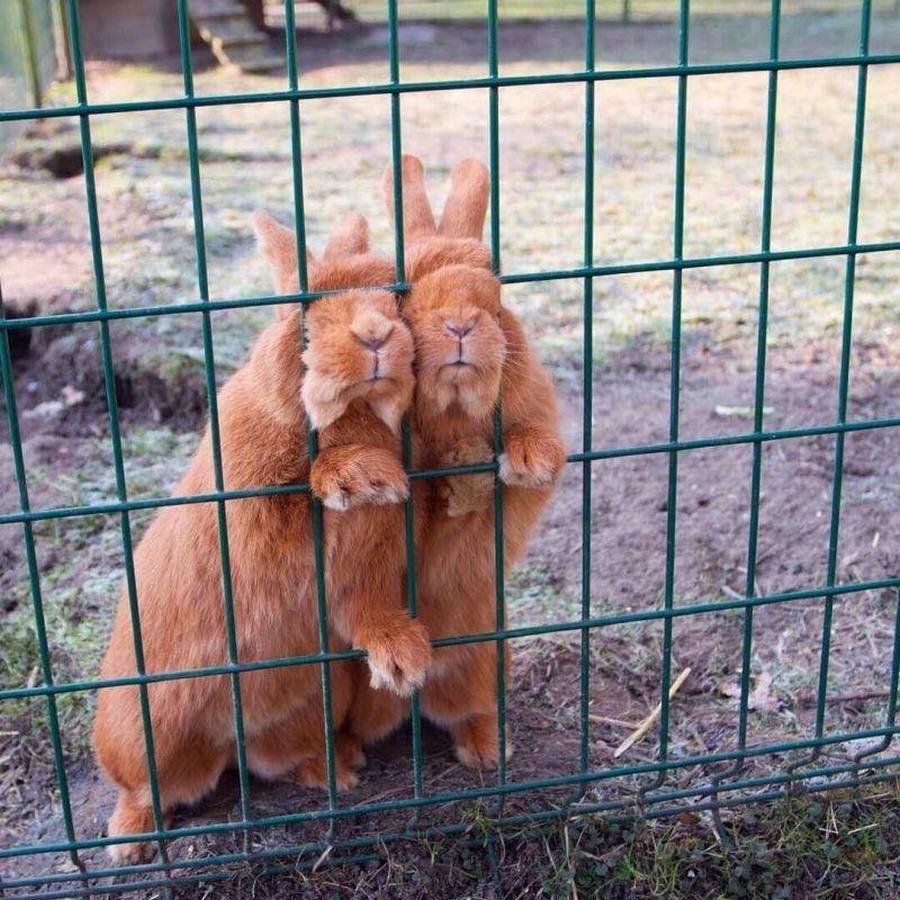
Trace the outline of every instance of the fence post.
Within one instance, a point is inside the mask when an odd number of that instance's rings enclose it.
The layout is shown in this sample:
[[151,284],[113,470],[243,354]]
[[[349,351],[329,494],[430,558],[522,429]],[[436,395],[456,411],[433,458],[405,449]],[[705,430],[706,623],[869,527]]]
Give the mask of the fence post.
[[34,42],[34,35],[30,16],[28,10],[27,0],[19,0],[20,30],[26,86],[27,91],[32,101],[32,106],[41,107],[41,87]]
[[55,77],[59,80],[64,80],[70,78],[72,74],[72,69],[69,48],[68,31],[63,6],[64,0],[51,0],[50,5],[52,19],[53,35],[56,60],[56,70]]

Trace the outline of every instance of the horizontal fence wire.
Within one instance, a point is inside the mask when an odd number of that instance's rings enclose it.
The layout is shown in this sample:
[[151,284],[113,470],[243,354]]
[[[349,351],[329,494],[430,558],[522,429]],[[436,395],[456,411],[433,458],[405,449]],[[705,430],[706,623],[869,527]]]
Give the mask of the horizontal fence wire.
[[137,112],[196,107],[322,99],[410,93],[432,92],[554,84],[613,81],[653,78],[794,70],[857,67],[861,65],[888,65],[900,62],[900,54],[873,54],[866,56],[843,56],[682,65],[523,75],[503,75],[429,81],[312,87],[303,89],[208,95],[187,98],[181,97],[85,104],[72,104],[55,107],[0,111],[0,122],[77,116],[85,113],[98,114]]
[[[900,416],[771,431],[750,432],[630,446],[603,448],[567,455],[567,462],[611,459],[714,447],[756,443],[900,427]],[[42,520],[114,513],[126,509],[153,509],[166,506],[263,496],[304,492],[309,490],[308,484],[299,482],[294,484],[268,485],[250,488],[126,501],[22,511],[16,513],[0,514],[0,525]],[[411,468],[407,474],[410,479],[428,479],[455,474],[494,472],[497,468],[496,461],[417,470]]]
[[[634,274],[800,260],[827,257],[843,257],[877,253],[888,253],[900,250],[900,240],[825,247],[815,247],[733,255],[645,261],[525,273],[499,274],[502,284],[514,284]],[[238,298],[147,307],[134,307],[19,317],[0,321],[0,331],[4,331],[44,326],[118,319],[140,318],[293,303],[308,303],[335,291],[315,291],[256,297]],[[403,293],[409,289],[409,283],[395,282],[382,285],[383,289]]]
[[[405,81],[400,76],[398,0],[386,0],[389,80],[361,85],[300,86],[293,2],[285,1],[285,88],[241,93],[197,94],[192,76],[190,0],[172,0],[173,21],[177,22],[183,92],[181,96],[91,103],[79,33],[78,0],[66,0],[76,101],[44,108],[0,110],[0,124],[70,117],[78,120],[96,303],[86,310],[6,318],[0,291],[0,373],[18,490],[18,510],[0,512],[0,525],[21,525],[40,666],[38,681],[24,686],[0,685],[0,702],[33,698],[45,704],[64,838],[0,847],[0,861],[65,853],[69,869],[0,879],[0,897],[42,898],[114,895],[140,889],[170,895],[172,887],[224,882],[238,864],[255,863],[271,874],[320,864],[369,860],[394,841],[455,836],[482,845],[498,830],[559,819],[575,824],[586,815],[662,817],[685,809],[710,810],[721,835],[720,809],[793,794],[878,783],[898,777],[900,754],[893,754],[900,669],[900,576],[841,583],[836,565],[841,523],[843,456],[847,435],[900,427],[900,416],[855,420],[847,418],[857,258],[900,251],[900,241],[858,242],[868,69],[900,63],[900,54],[870,54],[871,0],[861,0],[857,54],[793,59],[780,56],[781,1],[769,2],[769,56],[758,61],[690,62],[691,0],[677,0],[677,64],[616,69],[603,66],[595,0],[584,0],[584,68],[575,72],[500,74],[498,1],[485,0],[487,75],[471,78]],[[580,449],[566,457],[581,473],[580,610],[577,618],[510,628],[506,618],[502,489],[498,461],[502,448],[502,408],[495,412],[493,458],[486,463],[415,469],[408,425],[403,428],[403,463],[410,480],[490,472],[494,482],[494,629],[448,635],[431,641],[436,648],[493,642],[496,655],[498,771],[480,784],[453,790],[426,789],[418,695],[412,696],[411,777],[403,796],[348,803],[337,797],[329,665],[365,657],[363,650],[329,648],[322,508],[314,497],[309,504],[317,643],[315,653],[241,660],[232,593],[226,505],[231,501],[311,493],[307,482],[225,489],[217,408],[213,315],[220,311],[281,304],[301,304],[300,343],[305,346],[304,307],[331,292],[308,289],[301,104],[343,97],[387,97],[390,103],[395,280],[383,288],[402,294],[410,288],[404,269],[401,103],[405,95],[458,90],[486,90],[491,267],[504,285],[581,280],[583,329]],[[91,117],[158,110],[184,110],[196,269],[195,301],[111,309],[107,303],[91,134]],[[211,295],[208,280],[197,110],[249,103],[282,103],[289,112],[298,287],[294,293],[222,299]],[[214,489],[191,495],[129,497],[126,485],[109,322],[194,313],[200,316]],[[115,500],[35,509],[30,501],[8,338],[15,329],[96,323],[115,479]],[[500,107],[503,88],[578,83],[584,88],[582,265],[571,268],[503,273],[500,250]],[[595,92],[602,83],[654,78],[673,79],[676,84],[671,258],[595,262],[594,205],[597,123],[603,111]],[[765,73],[767,83],[759,250],[750,253],[684,256],[687,128],[691,80],[706,75]],[[772,217],[780,72],[855,68],[857,83],[846,244],[772,249]],[[146,671],[133,561],[131,513],[197,503],[214,504],[225,640],[221,664],[163,671]],[[35,522],[110,515],[118,517],[135,662],[133,676],[61,680],[54,676],[34,533]],[[595,279],[639,273],[672,273],[668,416],[665,439],[637,445],[595,446],[593,407]],[[689,270],[742,265],[759,266],[752,430],[684,439],[679,428],[683,275]],[[843,258],[845,270],[835,421],[785,429],[764,429],[770,268],[783,261]],[[57,705],[61,696],[116,686],[137,686],[153,815],[153,830],[125,837],[79,835],[73,811]],[[164,681],[227,676],[230,689],[240,808],[233,820],[169,827],[161,811],[148,688]],[[321,807],[265,816],[254,814],[245,743],[240,674],[303,665],[320,667],[327,795]],[[644,598],[621,611],[595,614],[591,602],[593,463],[643,455],[665,456],[667,475],[664,582],[660,597]],[[750,460],[745,590],[739,595],[680,603],[675,600],[679,457],[690,450],[746,445]],[[820,583],[783,592],[756,591],[763,449],[769,442],[826,437],[835,443],[827,564]],[[578,769],[567,774],[512,778],[505,765],[508,677],[503,658],[509,641],[570,634],[578,640]],[[615,625],[660,623],[659,715],[654,760],[597,766],[590,759],[590,691],[593,641]],[[669,744],[669,721],[675,622],[680,619],[730,611],[740,612],[740,678],[734,748],[686,755]],[[751,741],[748,730],[755,610],[767,605],[822,603],[814,731],[804,738]],[[833,732],[825,728],[834,603],[872,591],[896,593],[890,672],[883,726]],[[118,867],[85,864],[85,853],[135,838],[157,843],[158,860]],[[421,813],[442,805],[491,800],[480,837],[464,819],[429,825]],[[180,859],[171,841],[202,836],[240,838],[242,849]],[[417,614],[413,504],[407,499],[404,517],[406,609]],[[251,832],[314,823],[323,827],[316,839],[251,846]],[[335,832],[336,825],[367,817],[378,834],[347,837]],[[405,825],[380,830],[377,816],[399,808],[411,814]],[[781,770],[757,775],[746,765],[765,756],[778,762]],[[529,812],[507,811],[510,796],[534,794]],[[308,431],[310,461],[317,453],[317,435]]]
[[[248,821],[230,821],[136,833],[128,837],[150,840],[245,832],[250,829],[333,819],[343,819],[405,807],[424,807],[472,799],[480,799],[542,789],[605,781],[636,775],[655,774],[743,759],[783,754],[797,750],[834,747],[849,742],[896,735],[897,727],[888,726],[835,734],[755,745],[739,750],[723,751],[624,765],[588,772],[508,782],[501,787],[493,785],[434,793],[415,799],[375,801],[338,808],[256,817]],[[47,853],[56,853],[108,846],[121,841],[121,837],[98,837],[72,841],[16,846],[0,849],[0,859]],[[803,777],[813,779],[895,765],[900,756],[891,756],[865,764],[853,762],[809,770]],[[644,806],[713,793],[707,783],[686,789],[641,791]],[[778,784],[794,784],[799,776],[788,773],[772,773],[729,783],[718,790],[736,790]],[[587,802],[577,804],[578,811],[617,810],[636,809],[637,788],[610,800],[595,803]],[[425,837],[429,831],[439,834],[447,829],[439,825],[422,831]],[[205,856],[191,862],[181,861],[182,865],[202,865]],[[900,773],[893,771],[881,774],[886,778],[899,778]],[[533,813],[522,813],[519,821],[526,822]],[[368,838],[368,842],[377,842],[385,837],[380,833],[377,838]],[[141,868],[145,870],[155,864],[145,864]]]
[[[853,582],[826,587],[812,588],[704,603],[697,603],[668,608],[648,608],[569,621],[529,626],[521,626],[492,631],[454,635],[431,640],[434,648],[502,639],[508,640],[569,632],[585,628],[601,628],[631,623],[666,620],[754,607],[900,588],[900,576],[892,578]],[[346,650],[258,660],[247,662],[152,673],[116,678],[7,689],[0,691],[0,700],[86,690],[107,686],[120,686],[195,677],[203,677],[279,667],[310,664],[363,657],[361,650]]]

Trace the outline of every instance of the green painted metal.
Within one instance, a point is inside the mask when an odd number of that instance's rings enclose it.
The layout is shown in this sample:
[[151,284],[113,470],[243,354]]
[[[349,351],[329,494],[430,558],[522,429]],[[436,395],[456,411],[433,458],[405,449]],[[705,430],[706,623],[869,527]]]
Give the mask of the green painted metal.
[[[760,232],[760,253],[767,254],[771,249],[771,229],[773,198],[778,77],[778,70],[771,70],[767,77],[766,127],[765,136],[763,186]],[[753,417],[754,431],[758,433],[763,429],[767,340],[770,262],[766,260],[760,263],[760,268]],[[751,479],[749,504],[748,545],[746,560],[745,596],[750,599],[755,593],[763,442],[757,439],[752,445]],[[738,704],[737,746],[742,749],[746,746],[749,706],[750,684],[749,674],[752,661],[754,607],[748,605],[744,611],[742,635],[740,694]],[[781,0],[771,0],[769,43],[769,58],[773,61],[778,59],[780,42]],[[736,777],[742,771],[743,761],[738,759],[730,770],[714,778],[712,784],[715,789],[723,782]],[[727,834],[716,809],[714,819],[720,840],[727,842]]]
[[[397,284],[405,286],[398,292],[403,293],[406,289],[405,266],[405,246],[403,216],[402,141],[401,94],[395,90],[390,96],[391,148],[394,260]],[[416,616],[417,603],[414,540],[413,499],[410,494],[404,505],[405,578],[404,583],[407,609],[411,616]],[[423,787],[422,774],[421,715],[419,692],[415,690],[410,700],[411,746],[413,769],[413,798],[421,798]],[[396,0],[387,0],[389,78],[392,85],[400,85],[399,52],[399,20]],[[408,417],[404,417],[402,428],[402,458],[404,466],[408,471],[412,469],[412,449]],[[410,825],[416,822],[419,809],[414,808]]]
[[[489,200],[491,225],[490,236],[490,254],[492,270],[498,275],[501,270],[500,223],[499,101],[499,89],[495,84],[488,88],[488,145],[490,193]],[[500,632],[505,628],[506,618],[504,562],[502,485],[497,467],[494,472],[492,504],[494,516],[494,559],[495,631]],[[497,729],[497,764],[496,773],[498,789],[506,784],[506,766],[507,728],[505,648],[503,640],[498,638],[495,645],[496,659]],[[487,60],[489,76],[495,80],[499,73],[498,42],[498,11],[497,0],[487,0]],[[498,398],[493,418],[492,448],[495,464],[502,453],[502,404]],[[497,815],[502,813],[503,796],[499,794],[492,814]]]
[[342,97],[352,97],[498,87],[628,80],[642,78],[669,78],[685,75],[733,74],[737,73],[887,65],[900,62],[900,54],[882,54],[803,58],[664,66],[522,75],[485,76],[467,79],[451,79],[358,85],[315,87],[283,91],[265,91],[236,94],[207,95],[190,98],[179,97],[89,104],[75,104],[56,107],[8,110],[0,110],[0,122],[76,116],[84,112],[99,114],[265,102]]
[[[282,90],[197,97],[193,89],[187,0],[172,0],[180,38],[183,91],[178,97],[91,103],[87,91],[76,0],[66,0],[76,102],[48,109],[0,110],[0,123],[74,115],[79,120],[96,303],[92,310],[6,320],[0,291],[0,368],[20,509],[0,515],[0,525],[21,525],[41,670],[39,684],[0,686],[0,701],[30,698],[45,704],[65,838],[0,848],[0,860],[57,853],[68,855],[69,871],[0,880],[0,894],[15,898],[111,895],[138,890],[170,892],[173,887],[225,880],[235,864],[260,863],[269,872],[313,865],[327,851],[333,861],[370,858],[378,844],[436,834],[464,835],[468,826],[463,820],[425,829],[418,814],[427,807],[489,800],[487,850],[497,830],[561,817],[573,822],[586,815],[667,815],[684,808],[711,810],[715,823],[722,807],[782,796],[790,791],[876,783],[896,776],[900,755],[890,753],[896,733],[900,669],[900,576],[844,584],[837,580],[844,448],[847,434],[900,426],[900,416],[858,421],[847,418],[856,267],[859,254],[900,252],[900,241],[858,243],[868,69],[900,62],[900,54],[869,54],[872,0],[860,0],[859,52],[852,56],[784,60],[780,54],[781,1],[770,0],[769,51],[766,60],[696,64],[690,63],[691,0],[678,0],[677,64],[619,70],[598,65],[597,0],[584,1],[584,65],[582,71],[508,76],[500,71],[498,0],[485,0],[487,74],[476,79],[402,81],[397,0],[387,0],[389,78],[386,82],[330,87],[300,87],[292,2],[286,2],[285,86]],[[494,459],[483,464],[414,470],[407,423],[403,429],[403,463],[411,480],[474,472],[494,473],[494,630],[435,639],[435,648],[490,641],[497,647],[497,705],[500,758],[496,776],[457,790],[428,791],[424,782],[419,697],[412,697],[412,784],[400,797],[348,804],[336,794],[329,663],[363,657],[362,651],[329,649],[321,504],[310,500],[318,637],[316,652],[262,660],[240,660],[232,601],[226,510],[228,500],[309,492],[306,482],[225,490],[218,425],[212,317],[217,311],[279,303],[301,304],[301,344],[304,306],[324,293],[308,289],[300,104],[325,97],[387,96],[390,106],[396,281],[384,287],[402,294],[409,289],[404,268],[401,107],[405,94],[459,89],[486,89],[492,267],[504,284],[576,279],[581,281],[583,397],[580,449],[567,457],[582,475],[579,617],[535,626],[507,627],[503,556],[503,507],[497,460],[502,451],[502,409],[494,414]],[[92,161],[91,119],[99,114],[184,109],[196,257],[197,300],[170,305],[109,310],[106,301],[102,239]],[[289,113],[299,285],[295,294],[219,299],[209,293],[196,111],[236,103],[284,103]],[[127,493],[108,324],[121,318],[200,314],[215,490],[191,496],[130,498]],[[97,325],[115,479],[115,498],[101,503],[32,509],[20,436],[7,331],[89,321]],[[581,265],[569,269],[501,274],[500,105],[504,87],[564,83],[584,85],[584,221]],[[671,258],[595,263],[595,192],[597,121],[603,110],[597,88],[608,81],[666,77],[676,81]],[[767,78],[759,251],[685,258],[685,165],[690,79],[700,74],[762,72]],[[222,665],[146,673],[132,556],[132,512],[202,501],[216,505],[226,646]],[[113,679],[55,680],[51,660],[33,529],[35,522],[112,514],[119,519],[135,661],[135,674]],[[772,250],[772,211],[777,142],[778,85],[780,72],[853,67],[858,73],[846,244]],[[84,863],[87,853],[121,839],[77,833],[57,710],[59,696],[121,685],[137,685],[155,821],[143,838],[157,843],[161,857],[153,863],[113,868]],[[669,420],[666,440],[646,444],[594,447],[593,418],[594,291],[597,280],[617,274],[672,272]],[[759,265],[753,422],[749,432],[682,439],[679,426],[683,272],[730,265]],[[766,430],[764,416],[770,268],[774,262],[840,257],[846,266],[835,421],[798,428]],[[234,820],[166,828],[159,803],[148,686],[163,681],[227,674],[231,687],[241,811]],[[326,732],[327,805],[273,816],[255,815],[246,762],[239,674],[296,665],[319,665]],[[594,615],[591,602],[593,463],[639,455],[656,455],[667,460],[666,552],[662,599],[647,597],[627,611]],[[683,604],[675,603],[678,464],[684,450],[745,445],[751,458],[745,586],[742,595]],[[789,591],[759,594],[756,583],[763,451],[769,443],[817,435],[831,437],[835,446],[827,562],[820,583]],[[505,764],[507,707],[504,647],[515,639],[572,633],[580,641],[577,766],[568,774],[512,780]],[[668,743],[674,626],[677,619],[732,610],[742,613],[740,687],[733,749],[688,756],[678,755]],[[608,627],[658,621],[661,634],[657,752],[654,761],[596,767],[590,759],[591,646]],[[748,743],[750,673],[757,606],[823,602],[814,733],[795,740]],[[837,733],[827,731],[825,717],[834,601],[891,588],[897,593],[887,706],[882,726]],[[404,826],[370,837],[336,838],[336,823],[398,809],[410,811]],[[195,859],[173,858],[172,840],[203,835],[239,836],[241,849]],[[407,501],[404,515],[406,606],[414,616],[417,608],[412,501]],[[266,828],[319,822],[323,829],[318,839],[276,846],[264,843]],[[768,775],[747,775],[748,760],[792,754],[790,761]],[[859,750],[846,762],[826,764],[828,750],[854,741]],[[507,797],[533,793],[530,812],[505,812]],[[591,798],[592,787],[628,784],[602,799]],[[687,786],[673,786],[671,775],[698,769]],[[538,792],[565,788],[565,799],[547,800]],[[311,459],[317,451],[316,434],[307,437]]]
[[[205,233],[200,176],[199,150],[195,109],[185,109],[198,290],[201,302],[208,303],[209,296]],[[215,366],[211,319],[208,309],[201,312],[201,321],[209,432],[211,445],[214,487],[218,491],[224,490],[215,375]],[[222,597],[228,661],[235,665],[238,661],[236,628],[234,611],[225,501],[221,499],[216,502],[216,521],[222,584]],[[236,756],[242,813],[245,818],[249,815],[250,799],[239,676],[235,671],[229,675],[234,721]],[[194,95],[190,50],[190,29],[186,0],[178,0],[176,4],[184,93],[187,98]]]
[[[104,267],[96,187],[94,175],[90,120],[89,115],[83,114],[79,118],[82,159],[85,181],[86,209],[90,239],[97,310],[104,311],[107,307]],[[98,323],[104,391],[108,413],[117,498],[122,503],[127,502],[127,492],[108,322],[102,320]],[[131,624],[136,674],[144,675],[143,650],[133,558],[131,526],[128,510],[123,510],[119,515],[124,558],[126,593]],[[139,688],[139,701],[154,826],[158,833],[162,828],[163,822],[153,744],[152,728],[147,687],[143,683]],[[77,6],[75,0],[68,0],[67,9],[76,95],[80,103],[87,103],[87,89],[83,56],[81,49]],[[167,862],[167,849],[161,839],[158,845],[162,861]]]
[[[595,83],[588,80],[585,84],[584,115],[584,210],[583,263],[586,268],[592,266],[594,257],[595,125]],[[589,274],[583,281],[583,330],[582,363],[583,399],[582,422],[582,451],[589,454],[593,447],[593,302],[594,280]],[[582,488],[581,619],[587,622],[591,613],[591,582],[592,460],[585,458],[581,467]],[[582,773],[589,769],[590,697],[590,628],[584,628],[581,633],[580,672],[580,703],[579,707],[580,727],[579,763]],[[594,71],[596,59],[596,0],[585,0],[584,58],[586,71]]]
[[[317,618],[317,638],[319,653],[322,657],[320,665],[320,681],[322,697],[326,767],[326,786],[329,809],[336,807],[335,757],[330,679],[325,576],[324,570],[322,505],[318,498],[309,494],[310,521],[313,538],[314,587]],[[308,283],[302,154],[299,101],[295,98],[289,101],[291,142],[292,180],[295,222],[296,255],[298,263],[298,287],[300,292],[307,292]],[[285,46],[286,72],[289,89],[296,90],[298,85],[297,49],[294,16],[294,4],[285,4]],[[307,448],[310,461],[314,461],[318,450],[317,436],[312,427],[307,428]],[[299,336],[301,350],[306,347],[305,306],[301,306]]]

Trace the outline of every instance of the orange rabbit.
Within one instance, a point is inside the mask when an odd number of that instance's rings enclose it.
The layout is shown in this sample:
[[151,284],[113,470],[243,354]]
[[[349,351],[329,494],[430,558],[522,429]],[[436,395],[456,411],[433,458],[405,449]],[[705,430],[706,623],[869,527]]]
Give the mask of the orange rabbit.
[[[435,225],[425,190],[420,160],[406,155],[402,162],[404,227],[408,250],[405,268],[413,286],[401,309],[416,341],[417,383],[411,419],[415,465],[427,468],[490,460],[494,407],[501,400],[503,429],[499,473],[502,480],[504,568],[518,560],[565,460],[551,378],[531,352],[518,319],[500,304],[500,282],[489,273],[487,251],[480,242],[487,201],[487,171],[476,160],[463,160],[453,168],[451,189],[439,228]],[[432,485],[416,481],[417,515],[426,517],[417,548],[418,614],[433,638],[495,629],[492,475],[466,474],[439,479]],[[423,714],[452,733],[458,758],[470,767],[494,765],[497,757],[496,644],[490,641],[438,648],[421,695]],[[407,705],[392,695],[360,685],[354,699],[347,728],[357,741],[372,742],[395,727],[407,715]],[[385,176],[385,197],[390,212],[391,170]]]
[[[413,391],[411,334],[398,316],[394,296],[383,291],[353,290],[314,301],[306,316],[310,341],[301,367],[298,310],[280,305],[277,320],[262,332],[246,364],[220,389],[218,400],[224,484],[230,490],[308,480],[328,505],[344,506],[343,497],[365,493],[369,503],[390,503],[407,495],[406,478],[400,465],[397,426]],[[326,510],[324,554],[331,648],[351,643],[368,651],[373,683],[406,694],[423,680],[431,652],[423,628],[401,608],[402,510],[395,504],[339,513]],[[238,655],[241,662],[316,652],[317,635],[308,497],[302,493],[228,500],[227,520]],[[152,672],[216,665],[225,661],[225,637],[215,506],[208,502],[162,507],[135,552],[134,567],[146,670]],[[219,675],[150,683],[148,689],[162,813],[178,804],[195,802],[212,788],[233,757],[233,718],[228,677]],[[288,778],[319,786],[324,782],[324,729],[318,666],[300,665],[242,672],[239,676],[248,766],[264,778]],[[107,829],[112,836],[153,830],[137,687],[123,686],[99,690],[93,737],[96,759],[122,790]],[[310,288],[327,290],[390,283],[394,273],[389,263],[357,252],[365,247],[365,223],[357,216],[330,241],[322,264],[310,259]],[[279,293],[297,289],[293,233],[259,213],[255,222],[261,250],[271,260]],[[101,669],[103,679],[135,672],[128,604],[122,597]],[[173,494],[181,495],[214,491],[209,430]],[[344,721],[350,701],[350,661],[330,664],[334,726]],[[336,782],[342,788],[354,784],[352,748],[342,747],[335,762]],[[311,422],[320,428],[321,453],[310,470],[301,393]],[[114,860],[140,860],[150,846],[132,841],[109,846]],[[354,490],[354,448],[369,454],[364,490]]]

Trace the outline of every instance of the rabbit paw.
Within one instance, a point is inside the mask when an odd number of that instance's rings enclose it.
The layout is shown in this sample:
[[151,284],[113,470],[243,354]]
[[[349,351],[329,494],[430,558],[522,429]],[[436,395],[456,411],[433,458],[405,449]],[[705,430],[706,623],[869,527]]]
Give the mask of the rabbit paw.
[[[492,472],[475,472],[447,476],[439,482],[438,493],[447,503],[446,511],[448,516],[457,517],[486,508],[491,500],[494,478]],[[467,441],[463,441],[441,459],[440,466],[456,466],[491,461],[493,451],[487,442],[478,437]]]
[[[298,764],[293,774],[293,779],[300,783],[310,787],[327,788],[327,771],[324,757],[312,757]],[[353,770],[342,757],[340,753],[336,752],[334,758],[334,772],[335,786],[338,791],[350,790],[357,786],[358,778]]]
[[386,689],[404,697],[423,685],[432,653],[427,631],[421,623],[404,615],[402,619],[397,620],[389,625],[376,631],[362,644],[368,652],[368,662],[370,670],[370,684],[373,689]]
[[512,486],[537,488],[552,485],[565,463],[565,451],[561,442],[557,437],[549,433],[533,429],[526,431],[513,431],[505,435],[503,440],[504,452],[499,459],[499,470],[501,481]]
[[151,861],[155,857],[157,850],[157,845],[150,842],[130,842],[132,843],[112,844],[107,846],[107,852],[114,865],[135,865]]
[[[497,719],[492,715],[475,715],[461,723],[453,731],[455,756],[467,768],[490,769],[497,767],[498,747]],[[507,734],[505,742],[505,759],[509,762],[513,753],[513,746]]]
[[366,763],[366,758],[360,738],[342,729],[335,736],[335,751],[342,764],[354,772],[359,769],[364,767]]
[[311,467],[310,484],[313,492],[327,508],[341,511],[364,504],[382,505],[403,502],[409,495],[407,476],[398,460],[386,450],[362,447],[346,453],[344,448],[334,448],[321,452]]
[[[149,807],[135,801],[129,793],[122,793],[119,797],[116,807],[108,823],[107,832],[108,836],[113,837],[152,831],[154,827],[152,814]],[[126,865],[143,863],[153,858],[157,850],[157,843],[145,841],[111,844],[106,847],[109,856],[116,865]]]

